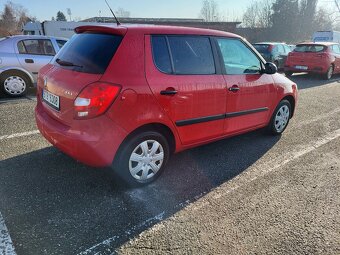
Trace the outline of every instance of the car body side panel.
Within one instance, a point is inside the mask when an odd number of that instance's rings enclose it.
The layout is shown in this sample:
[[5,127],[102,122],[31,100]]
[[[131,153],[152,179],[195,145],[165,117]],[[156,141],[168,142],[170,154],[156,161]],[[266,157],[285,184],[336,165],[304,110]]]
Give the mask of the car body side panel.
[[144,125],[153,123],[166,125],[172,132],[176,141],[176,151],[180,149],[181,143],[175,128],[172,123],[157,102],[149,87],[148,86],[145,75],[144,50],[144,33],[127,33],[124,38],[108,68],[104,75],[102,76],[101,81],[109,81],[114,84],[122,86],[122,91],[106,114],[110,118],[115,121],[128,133],[130,133]]

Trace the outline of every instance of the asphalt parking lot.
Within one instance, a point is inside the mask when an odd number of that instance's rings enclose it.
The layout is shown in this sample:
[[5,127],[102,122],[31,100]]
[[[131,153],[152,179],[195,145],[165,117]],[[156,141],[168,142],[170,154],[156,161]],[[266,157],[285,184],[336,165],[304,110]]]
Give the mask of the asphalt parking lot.
[[329,82],[305,75],[299,75],[292,78],[298,85],[300,90],[296,114],[285,133],[280,137],[268,136],[261,130],[193,149],[173,156],[164,174],[154,183],[146,187],[135,189],[126,187],[113,178],[110,169],[95,169],[82,165],[49,145],[37,131],[34,118],[34,89],[27,98],[17,99],[0,98],[0,254],[133,254],[333,254],[340,254],[340,77],[336,76]]

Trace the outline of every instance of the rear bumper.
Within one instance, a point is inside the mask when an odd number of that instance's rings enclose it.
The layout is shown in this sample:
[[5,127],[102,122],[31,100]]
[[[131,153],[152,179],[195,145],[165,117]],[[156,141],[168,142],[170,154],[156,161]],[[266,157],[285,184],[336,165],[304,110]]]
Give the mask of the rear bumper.
[[[300,73],[305,72],[314,73],[318,73],[323,74],[327,72],[329,65],[328,66],[324,65],[306,65],[308,64],[302,66],[307,66],[307,68],[308,69],[304,70],[301,69],[295,67],[299,65],[285,65],[284,70],[286,72]],[[301,66],[301,63],[300,65]]]
[[126,132],[117,125],[110,119],[104,115],[94,119],[86,120],[75,120],[72,124],[72,126],[67,126],[52,118],[45,112],[39,103],[38,104],[35,111],[36,122],[39,130],[44,137],[53,145],[71,157],[87,165],[95,167],[103,167],[111,165],[117,151],[120,145],[126,136]]

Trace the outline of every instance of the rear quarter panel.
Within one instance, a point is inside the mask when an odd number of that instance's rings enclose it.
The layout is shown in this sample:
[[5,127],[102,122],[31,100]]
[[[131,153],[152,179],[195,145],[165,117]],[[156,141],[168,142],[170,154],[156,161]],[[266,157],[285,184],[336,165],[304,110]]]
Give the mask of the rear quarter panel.
[[144,33],[140,32],[129,33],[129,30],[123,40],[105,73],[100,80],[104,82],[109,82],[120,85],[122,89],[120,94],[106,114],[115,122],[121,126],[128,134],[140,127],[147,124],[158,123],[167,126],[172,132],[176,141],[176,151],[180,150],[181,144],[176,129],[156,100],[149,87],[145,75],[145,62]]

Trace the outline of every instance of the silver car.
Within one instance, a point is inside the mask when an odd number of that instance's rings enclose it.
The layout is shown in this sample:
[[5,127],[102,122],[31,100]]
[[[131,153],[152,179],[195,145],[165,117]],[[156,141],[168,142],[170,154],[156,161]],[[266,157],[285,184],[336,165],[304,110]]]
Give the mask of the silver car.
[[27,91],[28,87],[35,85],[38,72],[43,66],[49,63],[54,56],[68,40],[64,38],[57,38],[45,36],[36,36],[18,35],[16,36],[11,36],[0,39],[0,85],[3,92],[8,95],[14,97],[24,95]]

